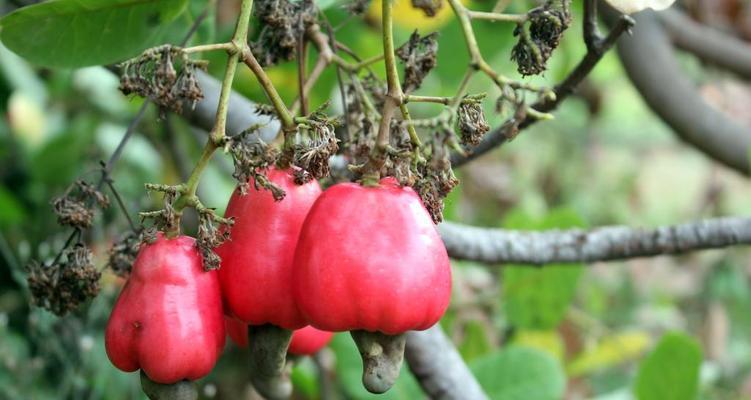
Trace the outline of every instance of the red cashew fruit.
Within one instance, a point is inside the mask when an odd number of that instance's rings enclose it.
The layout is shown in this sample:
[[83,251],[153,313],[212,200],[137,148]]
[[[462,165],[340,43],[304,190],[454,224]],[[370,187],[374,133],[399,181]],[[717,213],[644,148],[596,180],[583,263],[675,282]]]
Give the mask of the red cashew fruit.
[[287,193],[282,201],[274,201],[271,191],[260,188],[256,189],[254,181],[249,182],[247,194],[242,195],[239,188],[233,193],[224,216],[234,218],[230,239],[215,250],[222,260],[219,274],[224,302],[228,314],[250,325],[272,324],[290,330],[301,328],[308,324],[298,310],[292,295],[292,263],[300,231],[305,218],[310,208],[321,193],[320,185],[314,180],[302,185],[295,184],[292,169],[282,170],[271,168],[266,171],[268,179]]
[[327,331],[350,331],[363,358],[363,384],[370,392],[383,393],[391,387],[399,374],[406,339],[403,333],[412,330],[424,330],[437,323],[448,307],[451,293],[451,272],[447,252],[430,216],[415,191],[408,187],[401,187],[394,178],[384,178],[375,186],[363,186],[353,183],[340,183],[329,188],[320,196],[308,214],[299,239],[294,262],[293,291],[299,309],[312,326]]
[[162,384],[172,384],[184,380],[195,380],[203,377],[211,371],[223,348],[225,339],[222,304],[218,274],[214,271],[204,271],[202,259],[193,238],[185,236],[169,239],[159,232],[154,243],[143,243],[133,266],[131,276],[125,284],[113,309],[105,331],[105,341],[106,353],[113,364],[122,371],[130,372],[140,369],[154,382]]
[[451,290],[451,271],[446,249],[430,217],[417,194],[410,187],[400,187],[394,178],[384,178],[377,186],[369,187],[353,183],[342,183],[332,186],[321,195],[309,213],[302,230],[296,251],[293,281],[295,299],[300,310],[312,326],[328,332],[362,330],[394,335],[411,330],[424,330],[435,324],[443,315],[449,303]]
[[[315,354],[328,344],[333,337],[333,332],[328,332],[319,330],[311,326],[307,326],[293,332],[288,351],[290,354],[302,356]],[[240,347],[244,348],[248,346],[248,334],[247,325],[233,318],[226,317],[225,319],[227,332],[230,338]]]

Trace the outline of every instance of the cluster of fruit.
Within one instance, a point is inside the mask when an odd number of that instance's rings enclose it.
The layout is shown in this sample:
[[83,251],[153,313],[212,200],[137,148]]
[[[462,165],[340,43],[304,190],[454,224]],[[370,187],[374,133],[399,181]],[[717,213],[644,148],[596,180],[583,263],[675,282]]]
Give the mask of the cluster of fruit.
[[154,382],[169,384],[184,380],[196,380],[209,373],[224,347],[225,331],[241,346],[248,346],[248,326],[272,325],[294,332],[288,351],[293,354],[313,354],[327,344],[333,332],[352,331],[357,342],[359,332],[396,337],[410,330],[424,330],[435,324],[444,313],[450,300],[451,276],[448,256],[431,218],[416,193],[410,187],[402,187],[392,178],[382,178],[377,185],[365,186],[354,183],[338,183],[323,191],[316,180],[296,186],[292,170],[266,170],[268,179],[287,193],[283,201],[275,201],[270,191],[256,189],[252,181],[245,196],[237,189],[229,201],[225,216],[234,218],[231,239],[216,249],[222,260],[220,270],[205,272],[193,238],[182,236],[170,238],[160,233],[152,243],[144,243],[133,266],[132,274],[117,300],[106,329],[106,351],[113,364],[123,371],[141,370]]

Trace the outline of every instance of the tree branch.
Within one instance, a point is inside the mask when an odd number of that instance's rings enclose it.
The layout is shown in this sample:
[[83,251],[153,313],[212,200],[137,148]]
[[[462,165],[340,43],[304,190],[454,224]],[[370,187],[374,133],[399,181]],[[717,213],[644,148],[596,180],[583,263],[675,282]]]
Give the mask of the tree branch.
[[704,61],[732,72],[745,79],[751,79],[751,44],[729,35],[696,22],[678,10],[667,10],[658,14],[661,21],[672,41],[678,48],[692,53]]
[[632,36],[622,38],[618,43],[618,53],[628,76],[647,104],[661,119],[667,123],[680,138],[714,159],[744,174],[749,174],[748,150],[751,145],[751,133],[749,129],[740,125],[724,114],[714,109],[702,100],[694,85],[683,73],[675,57],[675,52],[664,31],[660,25],[654,12],[646,11],[636,15],[638,27]]
[[654,229],[646,229],[621,226],[603,227],[590,230],[573,229],[569,230],[529,231],[510,230],[475,227],[448,222],[439,225],[439,231],[451,257],[459,259],[488,263],[514,263],[540,265],[551,263],[587,263],[671,254],[676,254],[699,250],[718,248],[741,244],[751,244],[751,217],[726,217],[661,227]]
[[438,324],[429,329],[424,331],[411,331],[407,333],[407,341],[405,351],[405,356],[410,370],[430,399],[439,400],[483,400],[488,398],[452,343]]
[[[554,110],[574,92],[576,88],[594,68],[603,56],[623,33],[629,30],[635,24],[631,17],[624,15],[619,18],[605,38],[601,37],[596,27],[597,20],[596,1],[588,0],[585,3],[585,18],[583,23],[585,35],[584,39],[588,50],[584,57],[562,82],[557,85],[554,89],[555,98],[542,98],[530,107],[534,110],[541,113],[547,113]],[[513,117],[501,126],[486,135],[482,142],[467,154],[452,153],[451,158],[452,166],[457,167],[482,155],[493,149],[502,145],[515,135],[517,130],[525,129],[539,120],[527,114],[519,122]]]

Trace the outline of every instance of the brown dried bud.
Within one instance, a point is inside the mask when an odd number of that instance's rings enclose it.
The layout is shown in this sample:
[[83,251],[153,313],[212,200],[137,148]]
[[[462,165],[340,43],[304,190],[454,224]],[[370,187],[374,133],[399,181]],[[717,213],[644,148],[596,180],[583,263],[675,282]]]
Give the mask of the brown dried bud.
[[482,137],[491,129],[485,117],[481,102],[485,94],[474,96],[465,96],[460,105],[457,111],[457,125],[461,135],[461,144],[470,145],[474,146],[480,143]]
[[544,5],[528,12],[530,24],[528,33],[523,25],[518,25],[514,31],[514,36],[519,36],[519,40],[512,50],[511,59],[517,63],[519,73],[524,76],[540,74],[546,70],[546,63],[559,44],[562,35],[569,25],[571,20],[569,5],[570,0],[550,0]]
[[331,156],[335,155],[338,150],[338,141],[335,134],[335,128],[340,122],[336,119],[330,119],[323,111],[329,104],[324,104],[308,116],[305,123],[299,125],[299,133],[301,137],[301,141],[295,145],[293,160],[293,164],[311,174],[313,178],[318,179],[326,177],[330,173],[329,160]]
[[416,29],[406,43],[396,50],[396,55],[403,61],[405,69],[405,74],[404,81],[402,85],[404,92],[408,93],[419,88],[423,80],[427,75],[437,64],[437,52],[438,48],[437,35],[437,31],[421,38]]

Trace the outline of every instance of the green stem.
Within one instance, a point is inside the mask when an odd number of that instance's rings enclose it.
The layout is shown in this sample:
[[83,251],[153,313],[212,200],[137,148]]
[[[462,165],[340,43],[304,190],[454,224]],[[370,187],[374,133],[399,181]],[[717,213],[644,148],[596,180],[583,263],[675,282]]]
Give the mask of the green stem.
[[236,48],[230,41],[225,43],[218,43],[212,44],[200,45],[184,48],[183,47],[182,51],[187,54],[203,52],[221,50],[228,51],[232,51]]
[[242,52],[242,60],[254,74],[265,93],[271,102],[280,120],[285,131],[294,130],[295,126],[291,112],[287,108],[282,99],[270,79],[256,59],[249,47],[245,46]]
[[504,14],[500,13],[490,12],[475,11],[467,10],[467,15],[472,19],[476,19],[487,20],[497,22],[508,22],[521,23],[525,22],[528,18],[526,14]]
[[428,96],[410,95],[404,95],[404,102],[406,103],[413,102],[434,103],[438,104],[449,105],[451,98],[445,97]]
[[[184,186],[185,190],[175,202],[174,207],[175,211],[179,216],[185,207],[196,204],[196,193],[199,181],[215,150],[222,145],[225,135],[226,121],[230,96],[236,68],[240,58],[241,50],[246,44],[253,0],[243,0],[241,4],[241,10],[231,42],[232,48],[228,50],[230,54],[223,79],[216,115],[216,120],[201,156]],[[175,237],[179,232],[167,232],[169,237]],[[179,222],[176,227],[179,231]]]

